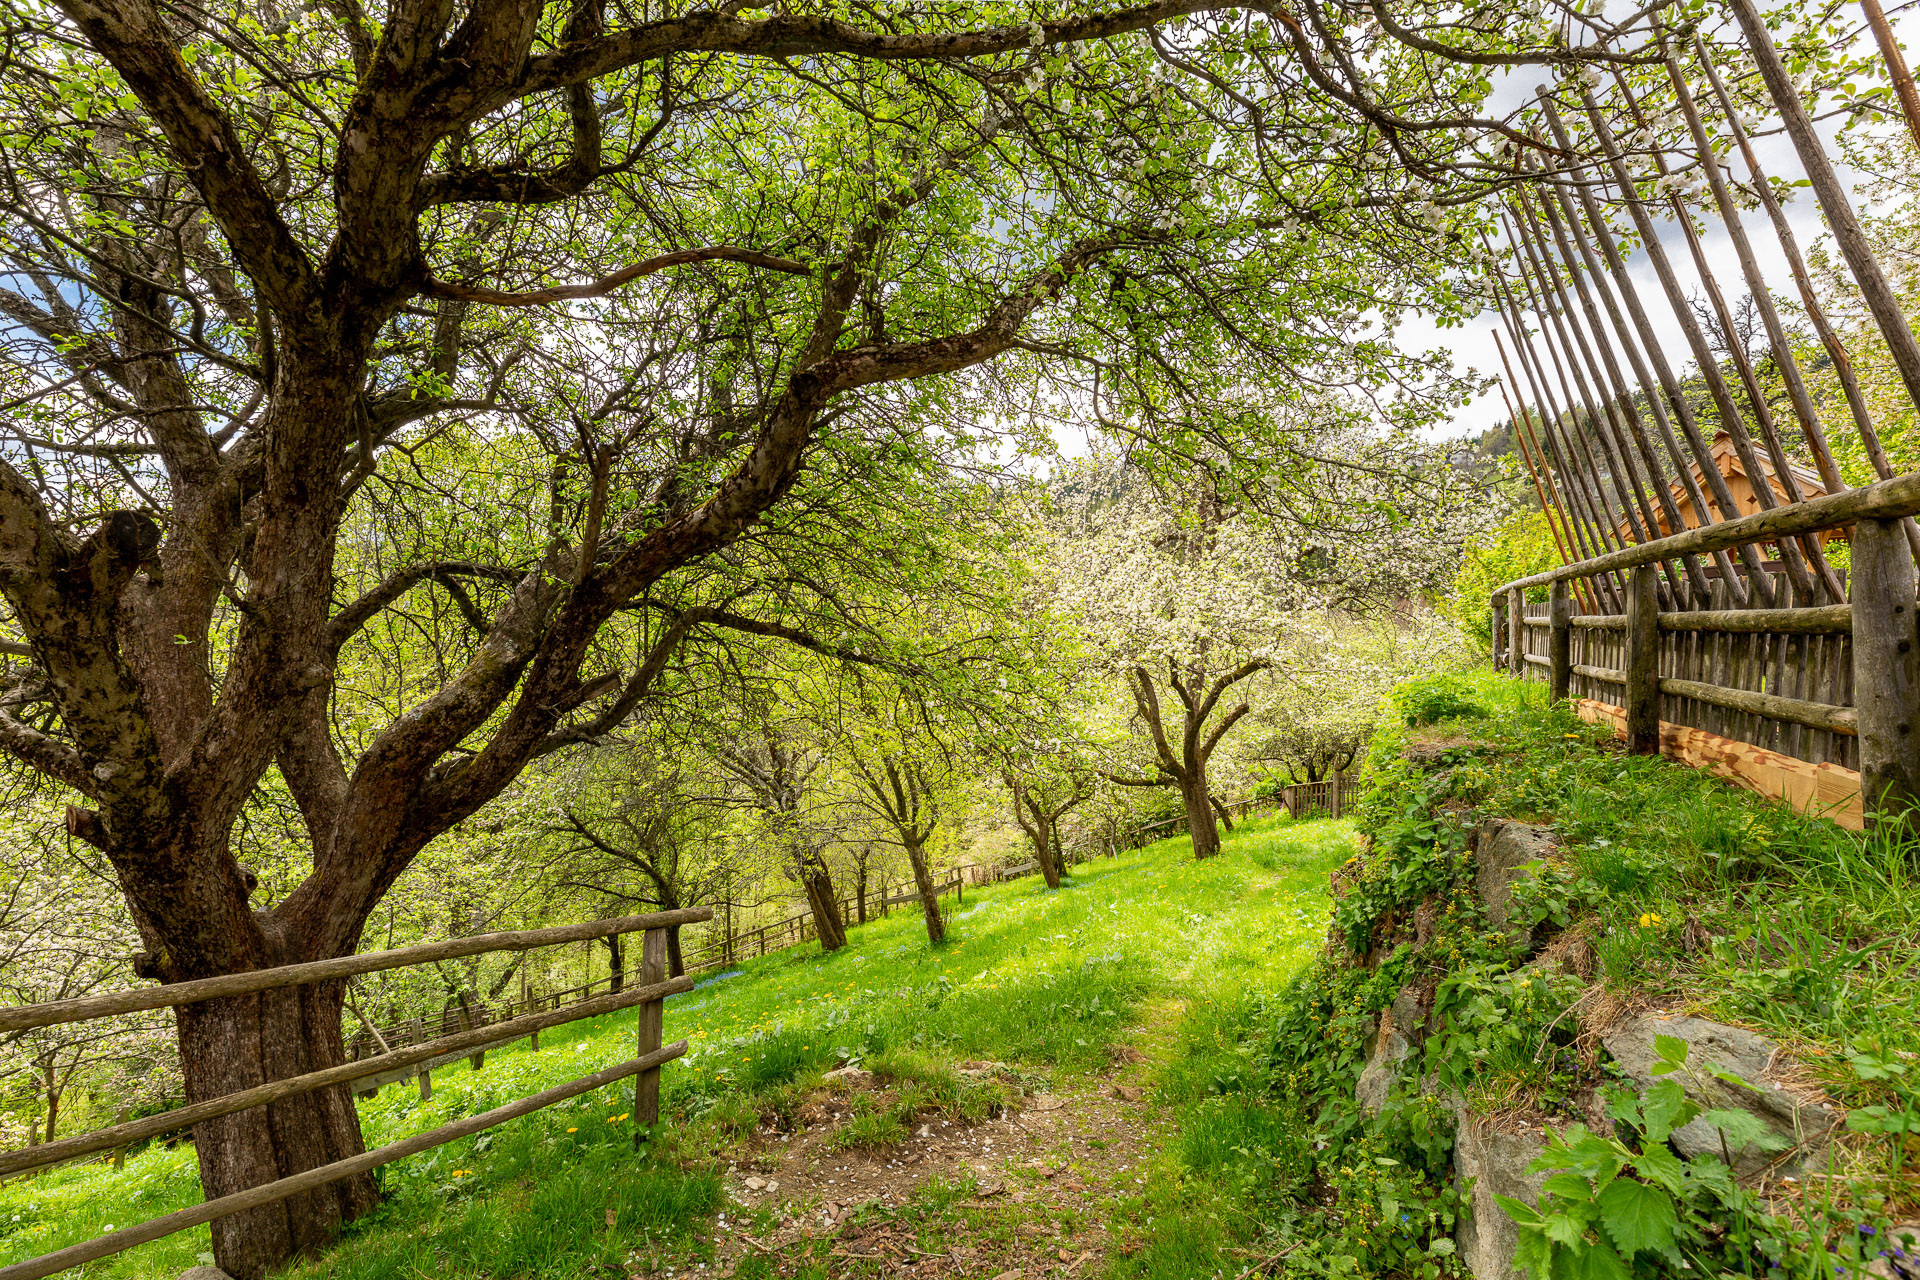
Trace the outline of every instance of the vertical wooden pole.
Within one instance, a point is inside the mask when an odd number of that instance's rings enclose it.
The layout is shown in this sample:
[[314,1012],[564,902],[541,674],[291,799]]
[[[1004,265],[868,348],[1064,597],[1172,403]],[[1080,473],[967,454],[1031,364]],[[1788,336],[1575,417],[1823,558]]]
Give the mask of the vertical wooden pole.
[[1516,678],[1525,678],[1526,672],[1525,654],[1524,599],[1524,590],[1515,589],[1507,593],[1508,617],[1508,672]]
[[1492,669],[1497,672],[1503,668],[1503,632],[1505,627],[1506,615],[1503,595],[1496,594],[1491,601],[1491,657]]
[[1657,571],[1652,565],[1642,565],[1634,571],[1629,597],[1627,615],[1625,678],[1625,710],[1627,750],[1630,754],[1658,754],[1660,748],[1658,670],[1659,637],[1656,598]]
[[1879,821],[1913,822],[1915,801],[1920,801],[1920,635],[1915,634],[1916,569],[1898,521],[1862,519],[1855,526],[1852,549],[1853,655],[1863,807]]
[[431,1072],[423,1066],[419,1072],[418,1080],[419,1088],[419,1096],[422,1101],[430,1100],[432,1096]]
[[1551,659],[1550,696],[1554,702],[1566,701],[1570,695],[1572,674],[1572,601],[1568,582],[1563,578],[1552,583],[1550,612],[1551,630],[1550,655]]
[[[1331,815],[1335,820],[1343,817],[1343,792],[1340,772],[1336,769],[1329,776],[1329,794]],[[1516,592],[1512,594],[1517,598],[1521,593]]]
[[[659,1121],[660,1069],[654,1066],[637,1077],[634,1112],[637,1141]],[[648,929],[644,936],[640,980],[642,986],[657,984],[666,981],[667,938],[665,929]],[[664,1005],[662,1000],[654,1000],[640,1006],[638,1016],[638,1055],[643,1056],[661,1048],[664,1023]]]
[[1916,91],[1914,79],[1908,68],[1896,37],[1878,0],[1862,0],[1862,6],[1891,77],[1908,126],[1916,141],[1920,143],[1920,91]]

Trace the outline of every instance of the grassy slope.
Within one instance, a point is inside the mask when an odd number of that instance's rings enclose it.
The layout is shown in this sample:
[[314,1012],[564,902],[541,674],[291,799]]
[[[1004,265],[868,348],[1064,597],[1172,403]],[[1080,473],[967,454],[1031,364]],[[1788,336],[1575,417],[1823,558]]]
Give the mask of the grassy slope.
[[[1317,947],[1327,921],[1326,873],[1353,852],[1346,825],[1264,819],[1231,835],[1220,858],[1195,865],[1184,837],[1086,868],[1058,895],[1033,879],[970,893],[942,950],[930,953],[920,921],[910,912],[854,929],[850,948],[828,957],[809,947],[762,959],[668,1003],[667,1038],[689,1037],[689,1058],[664,1072],[670,1124],[651,1160],[633,1154],[629,1094],[615,1088],[384,1169],[388,1203],[304,1275],[350,1278],[576,1276],[655,1240],[690,1249],[723,1198],[718,1171],[728,1135],[767,1109],[788,1106],[800,1088],[842,1057],[996,1058],[1042,1074],[1078,1074],[1105,1063],[1104,1047],[1144,1017],[1181,1060],[1168,1068],[1166,1094],[1198,1128],[1123,1212],[1138,1222],[1142,1249],[1122,1268],[1127,1274],[1192,1275],[1235,1235],[1216,1223],[1164,1240],[1169,1199],[1187,1200],[1199,1185],[1181,1177],[1186,1164],[1217,1174],[1230,1167],[1232,1124],[1210,1115],[1213,1076],[1233,1071],[1261,993],[1276,990]],[[88,1164],[0,1188],[0,1265],[197,1201],[190,1147],[135,1154],[122,1172]],[[632,1051],[633,1018],[620,1014],[548,1034],[538,1055],[519,1048],[490,1055],[485,1072],[441,1071],[428,1104],[403,1086],[361,1106],[370,1146],[391,1141],[584,1073]],[[210,1246],[202,1227],[93,1266],[94,1276],[170,1276]]]

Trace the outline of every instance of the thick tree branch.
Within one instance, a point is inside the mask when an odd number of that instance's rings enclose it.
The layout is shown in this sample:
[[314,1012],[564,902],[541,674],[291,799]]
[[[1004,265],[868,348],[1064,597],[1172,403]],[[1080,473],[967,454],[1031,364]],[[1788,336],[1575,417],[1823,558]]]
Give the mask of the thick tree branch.
[[505,307],[533,307],[566,300],[601,297],[632,281],[680,264],[718,260],[744,263],[794,275],[809,275],[813,269],[805,264],[753,250],[728,246],[716,246],[672,252],[636,263],[587,284],[557,286],[527,292],[509,292],[439,280],[430,280],[423,291],[430,297]]
[[[407,567],[393,574],[343,609],[330,621],[327,639],[328,652],[337,653],[341,646],[382,610],[394,603],[419,583],[430,579],[450,582],[459,577],[472,577],[505,583],[518,582],[526,572],[522,570],[468,561],[434,561]],[[490,628],[485,625],[475,625],[483,633]]]
[[93,798],[98,798],[99,785],[87,769],[80,755],[69,746],[36,730],[15,718],[10,712],[0,709],[0,750],[40,774]]
[[599,40],[531,58],[512,87],[511,97],[521,97],[587,81],[671,52],[714,52],[777,59],[843,54],[883,61],[978,58],[1053,44],[1101,39],[1138,31],[1170,19],[1223,8],[1261,8],[1255,4],[1222,4],[1214,0],[1162,0],[1097,15],[948,32],[877,32],[832,18],[791,15],[750,21],[712,12],[640,25]]
[[248,160],[245,145],[227,116],[203,89],[179,55],[179,41],[149,0],[63,0],[60,7],[134,91],[172,145],[175,155],[255,284],[282,315],[304,315],[318,299],[317,282],[308,256],[278,212],[278,204]]

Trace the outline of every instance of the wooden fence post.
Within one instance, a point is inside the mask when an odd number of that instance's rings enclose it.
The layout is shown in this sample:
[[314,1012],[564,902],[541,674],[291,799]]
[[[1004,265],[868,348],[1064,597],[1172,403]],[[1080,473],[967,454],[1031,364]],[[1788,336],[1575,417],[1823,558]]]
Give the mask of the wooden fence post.
[[1506,612],[1504,596],[1496,594],[1491,601],[1491,659],[1492,669],[1497,672],[1501,670],[1504,661],[1503,638],[1506,622]]
[[1657,568],[1644,564],[1634,570],[1628,594],[1624,702],[1627,751],[1631,754],[1658,754],[1660,749],[1660,709],[1658,681],[1659,635],[1656,592]]
[[1552,583],[1550,612],[1551,628],[1550,655],[1551,659],[1550,696],[1554,702],[1566,701],[1570,695],[1572,672],[1572,603],[1569,585],[1565,578]]
[[[634,1112],[637,1145],[646,1130],[658,1123],[659,1115],[660,1069],[653,1067],[641,1073],[636,1079]],[[666,981],[667,938],[665,929],[648,929],[644,936],[640,977],[641,985],[648,986]],[[661,1048],[664,1023],[664,1000],[652,1000],[640,1006],[638,1014],[638,1056],[643,1057]]]
[[1525,591],[1515,590],[1508,593],[1508,659],[1509,673],[1515,677],[1525,679],[1527,672],[1524,616]]
[[1916,822],[1914,806],[1920,799],[1920,636],[1916,630],[1916,568],[1898,520],[1862,519],[1856,523],[1852,546],[1853,656],[1863,810],[1874,820]]

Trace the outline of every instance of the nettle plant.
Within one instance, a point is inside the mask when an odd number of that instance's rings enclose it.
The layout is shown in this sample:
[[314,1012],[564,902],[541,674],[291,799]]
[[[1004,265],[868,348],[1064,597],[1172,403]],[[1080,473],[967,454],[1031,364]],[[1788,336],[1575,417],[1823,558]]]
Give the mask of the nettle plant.
[[[1516,1260],[1538,1280],[1666,1275],[1756,1274],[1805,1255],[1810,1241],[1799,1226],[1769,1215],[1757,1198],[1734,1180],[1730,1153],[1751,1145],[1774,1151],[1785,1143],[1750,1112],[1735,1108],[1703,1109],[1688,1097],[1674,1074],[1688,1070],[1688,1043],[1672,1036],[1656,1036],[1654,1073],[1663,1077],[1638,1096],[1624,1089],[1611,1093],[1608,1110],[1627,1136],[1597,1134],[1578,1124],[1553,1137],[1531,1170],[1552,1173],[1543,1185],[1538,1209],[1506,1195],[1495,1197],[1520,1229]],[[1667,1144],[1672,1134],[1698,1118],[1719,1132],[1726,1160],[1704,1155],[1685,1161]],[[1708,1068],[1713,1077],[1749,1089],[1756,1087],[1728,1070]]]

